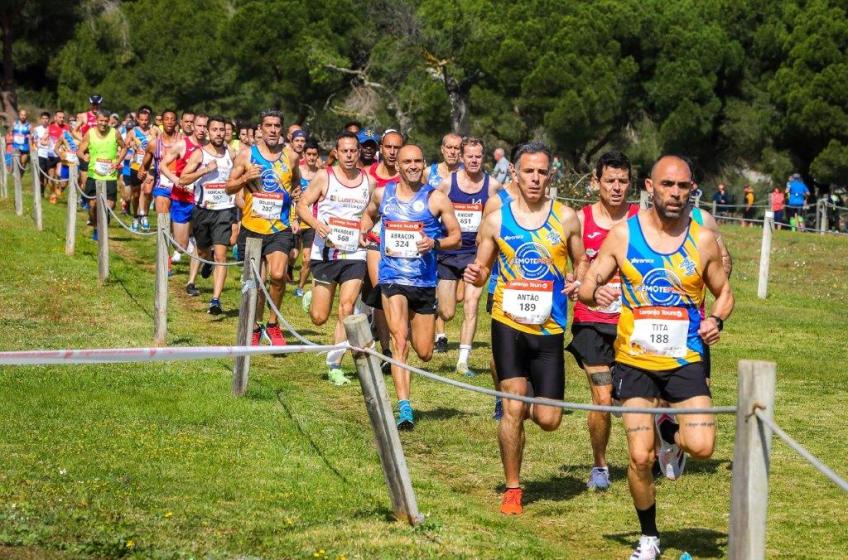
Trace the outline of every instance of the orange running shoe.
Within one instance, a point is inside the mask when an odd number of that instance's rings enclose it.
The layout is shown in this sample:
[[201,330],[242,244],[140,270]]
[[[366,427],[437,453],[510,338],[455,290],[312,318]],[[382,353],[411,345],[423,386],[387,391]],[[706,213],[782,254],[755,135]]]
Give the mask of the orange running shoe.
[[522,499],[523,495],[523,490],[520,488],[507,488],[503,496],[500,510],[502,514],[513,515],[519,515],[523,513]]

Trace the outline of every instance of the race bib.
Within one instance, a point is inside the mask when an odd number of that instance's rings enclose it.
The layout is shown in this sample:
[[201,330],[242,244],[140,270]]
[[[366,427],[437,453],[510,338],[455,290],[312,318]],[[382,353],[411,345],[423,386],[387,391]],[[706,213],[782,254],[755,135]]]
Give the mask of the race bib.
[[252,197],[251,214],[253,217],[276,221],[281,219],[284,198],[282,194],[270,194],[254,193]]
[[385,253],[387,256],[403,258],[419,258],[420,254],[417,247],[417,243],[423,239],[422,232],[423,226],[423,222],[391,222],[387,221],[382,225],[385,232]]
[[64,157],[65,162],[70,165],[74,165],[78,164],[78,157],[76,153],[69,152],[65,152]]
[[631,338],[631,344],[640,346],[646,353],[677,358],[684,358],[687,352],[687,339],[689,327],[689,317],[686,309],[679,307],[652,307],[641,307],[633,309],[634,329]]
[[328,223],[330,227],[330,232],[327,239],[332,246],[343,252],[355,252],[359,247],[359,229],[360,225],[359,221],[330,217]]
[[110,175],[113,170],[113,163],[111,160],[103,159],[97,159],[94,166],[94,170],[97,175]]
[[455,214],[459,222],[461,232],[465,232],[476,233],[480,226],[482,218],[483,204],[457,203],[453,203]]
[[621,309],[621,294],[620,296],[621,286],[620,280],[617,275],[612,281],[608,282],[605,286],[619,291],[619,297],[607,306],[591,308],[590,309],[599,313],[610,314],[619,314]]
[[233,200],[231,196],[227,194],[225,187],[225,183],[207,183],[202,186],[203,192],[203,208],[210,210],[221,210],[228,209],[233,207]]
[[26,136],[22,134],[13,134],[13,143],[19,145],[23,145],[26,141]]
[[503,299],[502,306],[504,313],[518,323],[532,325],[541,325],[550,317],[553,300],[553,281],[537,280],[513,280],[507,282],[503,292]]
[[144,159],[145,152],[141,151],[143,152],[136,151],[133,156],[132,163],[133,168],[138,169],[142,163]]

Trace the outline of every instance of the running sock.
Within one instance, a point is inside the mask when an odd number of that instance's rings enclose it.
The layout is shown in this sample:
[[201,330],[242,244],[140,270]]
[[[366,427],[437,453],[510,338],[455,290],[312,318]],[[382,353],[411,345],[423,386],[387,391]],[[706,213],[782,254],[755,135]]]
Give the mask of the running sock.
[[458,362],[467,363],[471,349],[471,345],[467,345],[459,344],[459,353]]
[[327,366],[331,368],[340,367],[341,362],[345,352],[344,348],[338,350],[332,350],[327,353],[326,362]]
[[435,341],[437,341],[442,338],[447,338],[446,335],[446,333],[436,333],[435,337]]
[[409,400],[399,400],[398,403],[398,408],[399,412],[405,410],[403,409],[407,409],[411,410],[411,405]]
[[635,509],[640,523],[642,535],[648,536],[659,537],[658,530],[656,526],[656,504],[655,504],[644,510]]
[[679,424],[676,422],[667,421],[661,423],[659,427],[660,432],[662,437],[665,442],[671,443],[675,443],[675,435],[679,430]]

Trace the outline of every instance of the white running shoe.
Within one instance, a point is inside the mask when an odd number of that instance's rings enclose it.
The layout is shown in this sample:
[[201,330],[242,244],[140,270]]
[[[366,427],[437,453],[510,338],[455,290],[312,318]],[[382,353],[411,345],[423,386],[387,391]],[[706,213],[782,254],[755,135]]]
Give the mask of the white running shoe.
[[190,237],[189,242],[187,249],[188,254],[194,254],[196,245],[194,237]]
[[659,557],[661,552],[659,547],[660,543],[659,537],[641,535],[638,545],[631,555],[629,560],[655,560]]
[[312,298],[312,291],[308,289],[303,295],[301,301],[301,305],[303,312],[309,314]]
[[675,422],[672,416],[668,414],[662,414],[655,417],[660,446],[657,458],[662,472],[669,480],[676,480],[682,476],[686,461],[686,455],[682,449],[674,442],[666,442],[663,438],[660,426],[667,422]]
[[182,254],[177,250],[175,250],[172,256],[171,261],[173,263],[175,263],[180,262]]

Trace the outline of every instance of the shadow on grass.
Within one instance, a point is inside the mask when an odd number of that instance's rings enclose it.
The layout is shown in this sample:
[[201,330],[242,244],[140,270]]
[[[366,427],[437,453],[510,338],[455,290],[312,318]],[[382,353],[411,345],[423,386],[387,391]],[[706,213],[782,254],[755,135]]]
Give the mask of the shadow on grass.
[[152,312],[147,309],[147,306],[141,304],[131,292],[130,292],[122,278],[113,272],[111,275],[111,278],[115,283],[119,285],[136,307],[140,310],[152,321],[153,317]]
[[[672,531],[662,531],[660,536],[663,548],[672,548],[689,552],[694,558],[724,558],[727,544],[728,534],[710,529],[698,528],[686,528]],[[605,534],[604,538],[614,541],[625,546],[638,544],[640,533],[634,532],[614,534]],[[638,525],[634,515],[633,521]]]
[[692,474],[696,473],[703,474],[713,474],[720,470],[722,467],[728,471],[732,469],[732,462],[727,459],[721,460],[711,459],[700,461],[689,459],[686,464],[686,474]]
[[440,407],[430,410],[422,410],[416,411],[416,416],[422,420],[446,420],[459,417],[470,416],[467,412],[451,408]]
[[[586,484],[584,480],[571,475],[560,475],[553,476],[546,480],[526,480],[522,481],[522,487],[524,488],[523,501],[525,505],[543,500],[560,501],[565,501],[570,500],[582,493],[587,491]],[[505,492],[505,484],[500,484],[494,489],[499,493]]]

